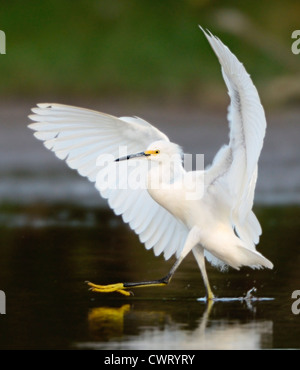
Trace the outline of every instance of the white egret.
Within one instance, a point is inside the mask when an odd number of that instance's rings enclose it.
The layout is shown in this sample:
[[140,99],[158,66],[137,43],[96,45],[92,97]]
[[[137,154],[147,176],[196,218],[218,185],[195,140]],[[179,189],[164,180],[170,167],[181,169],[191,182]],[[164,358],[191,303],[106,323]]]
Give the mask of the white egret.
[[[153,248],[155,255],[164,254],[165,260],[175,255],[177,259],[169,273],[161,279],[134,283],[119,283],[107,285],[89,284],[93,291],[106,293],[115,291],[128,296],[133,287],[162,286],[168,284],[177,268],[188,253],[192,251],[202,273],[208,301],[214,298],[208,279],[205,267],[205,258],[213,265],[222,268],[228,266],[238,269],[242,266],[274,268],[272,263],[256,250],[261,232],[261,227],[252,209],[257,176],[257,165],[265,136],[266,122],[264,111],[257,91],[243,65],[219,39],[201,28],[220,62],[223,76],[231,100],[228,115],[230,130],[229,143],[221,148],[216,155],[211,166],[202,171],[187,172],[183,167],[180,157],[182,153],[178,145],[170,142],[167,136],[147,122],[139,118],[125,117],[116,117],[102,113],[81,108],[57,104],[38,104],[29,117],[36,122],[29,125],[37,139],[44,141],[44,145],[55,153],[58,158],[65,160],[67,164],[94,183],[115,213],[122,216],[124,221],[137,233],[147,249]],[[130,154],[117,160],[114,166],[122,166],[128,162],[120,160],[138,159],[143,165],[142,176],[147,186],[138,189],[116,186],[110,188],[102,186],[97,162],[106,152],[117,158],[120,146],[126,146]],[[197,199],[188,199],[184,179],[189,176],[190,182],[204,181],[203,195]],[[149,187],[152,180],[156,180],[157,187]],[[149,161],[157,164],[148,169]],[[127,166],[128,175],[134,170]],[[181,187],[176,187],[177,182],[181,182]],[[172,158],[172,169],[170,172],[170,163]],[[161,174],[168,173],[167,178]]]

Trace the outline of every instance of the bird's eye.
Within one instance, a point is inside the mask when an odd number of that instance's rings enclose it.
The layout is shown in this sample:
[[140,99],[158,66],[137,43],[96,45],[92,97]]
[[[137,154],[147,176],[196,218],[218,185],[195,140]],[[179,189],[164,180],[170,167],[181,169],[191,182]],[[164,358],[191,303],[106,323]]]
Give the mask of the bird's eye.
[[159,154],[160,152],[160,150],[156,150],[155,153],[155,154]]

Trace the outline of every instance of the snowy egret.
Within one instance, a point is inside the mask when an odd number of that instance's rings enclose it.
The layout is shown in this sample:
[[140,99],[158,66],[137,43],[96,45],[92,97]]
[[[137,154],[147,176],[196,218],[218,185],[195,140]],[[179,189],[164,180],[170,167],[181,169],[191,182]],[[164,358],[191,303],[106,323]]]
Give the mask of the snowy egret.
[[[257,165],[265,136],[266,122],[264,111],[257,91],[243,65],[219,39],[201,28],[220,62],[223,76],[231,100],[228,113],[230,132],[229,143],[221,148],[216,155],[211,166],[201,171],[186,171],[182,164],[180,146],[170,142],[167,136],[149,123],[137,117],[116,117],[102,113],[81,108],[57,104],[39,104],[31,110],[35,113],[29,116],[35,122],[29,125],[37,139],[44,141],[44,145],[55,153],[58,158],[65,160],[67,164],[94,183],[102,196],[107,199],[110,207],[137,233],[147,249],[153,248],[155,255],[164,254],[165,260],[176,255],[176,261],[169,273],[161,279],[134,283],[119,283],[107,285],[88,283],[93,291],[106,293],[115,291],[125,295],[130,295],[130,289],[137,287],[154,286],[163,286],[169,283],[177,268],[191,250],[202,273],[208,301],[214,298],[207,275],[205,265],[205,258],[213,265],[222,269],[228,266],[238,269],[242,266],[274,268],[272,263],[256,250],[261,232],[261,227],[252,209],[257,176]],[[147,186],[134,189],[128,186],[105,186],[100,182],[105,178],[100,175],[99,160],[106,152],[114,157],[106,168],[121,166],[121,171],[125,170],[124,163],[129,163],[134,159],[142,163],[141,177]],[[202,195],[195,199],[188,199],[184,180],[188,177],[191,182],[203,181]],[[129,154],[118,158],[119,146],[126,146]],[[156,180],[158,186],[150,187],[151,180]],[[127,166],[128,175],[135,170]],[[149,169],[149,162],[157,164]],[[172,170],[169,169],[172,157]],[[118,181],[122,181],[122,173]],[[176,187],[178,181],[182,185]]]

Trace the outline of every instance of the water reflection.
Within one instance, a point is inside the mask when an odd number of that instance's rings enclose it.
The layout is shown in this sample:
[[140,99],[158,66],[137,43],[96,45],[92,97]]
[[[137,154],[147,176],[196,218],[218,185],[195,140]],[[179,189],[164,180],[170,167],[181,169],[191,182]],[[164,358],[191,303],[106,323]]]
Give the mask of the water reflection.
[[124,319],[125,313],[130,311],[130,304],[125,304],[119,308],[109,307],[100,307],[91,309],[88,315],[88,321],[89,329],[91,336],[97,340],[97,339],[101,338],[101,340],[107,341],[115,337],[119,338],[123,336],[124,332]]
[[[211,302],[205,306],[197,304],[192,307],[198,311],[198,315],[194,323],[187,321],[179,323],[174,320],[169,312],[161,310],[155,311],[151,310],[147,311],[126,304],[119,307],[100,307],[92,308],[88,315],[88,319],[90,334],[93,341],[75,344],[77,348],[92,349],[120,349],[153,350],[188,350],[211,349],[252,349],[271,348],[273,339],[273,322],[269,320],[250,320],[246,322],[236,319],[214,318],[213,306],[220,304]],[[227,310],[238,308],[227,303]],[[133,330],[137,333],[130,334]],[[242,310],[248,310],[244,306]]]

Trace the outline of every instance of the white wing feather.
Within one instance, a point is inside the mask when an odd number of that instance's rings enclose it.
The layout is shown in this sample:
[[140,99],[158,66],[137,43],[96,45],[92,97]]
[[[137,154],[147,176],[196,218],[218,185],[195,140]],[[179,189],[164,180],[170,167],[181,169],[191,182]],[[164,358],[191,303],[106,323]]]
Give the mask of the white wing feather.
[[[126,117],[119,118],[91,110],[58,104],[38,104],[36,108],[32,108],[33,114],[28,117],[36,123],[29,124],[29,128],[35,130],[34,136],[44,142],[45,147],[54,152],[59,159],[65,160],[69,167],[77,170],[79,174],[86,177],[95,184],[101,195],[108,200],[109,205],[117,215],[122,215],[124,222],[129,223],[130,227],[138,234],[141,241],[147,249],[153,249],[156,256],[163,252],[166,259],[170,258],[174,253],[178,257],[183,247],[188,230],[180,223],[171,214],[152,199],[145,187],[137,189],[130,189],[124,183],[125,179],[118,175],[124,173],[120,167],[127,171],[127,179],[134,170],[134,166],[127,166],[127,162],[113,162],[101,169],[97,163],[102,156],[108,153],[117,158],[120,146],[126,146],[129,154],[144,151],[153,142],[159,140],[169,141],[168,137],[153,126],[140,118]],[[118,166],[116,173],[116,178],[112,188],[105,186],[102,182],[104,176],[109,176],[109,172],[117,169],[113,166]],[[140,181],[146,183],[146,177],[148,169],[147,161],[140,160],[139,166],[143,166],[139,172],[142,177]]]
[[256,217],[252,211],[257,175],[257,164],[263,144],[266,127],[266,123],[265,114],[257,91],[249,75],[246,71],[243,65],[219,39],[212,35],[203,31],[218,58],[222,68],[223,77],[226,84],[231,101],[228,111],[228,117],[230,128],[230,140],[228,145],[222,148],[217,155],[212,165],[207,172],[208,182],[213,183],[218,183],[227,190],[232,207],[231,212],[232,225],[236,230],[240,238],[246,242],[250,249],[254,249],[259,240],[261,233],[261,227]]

